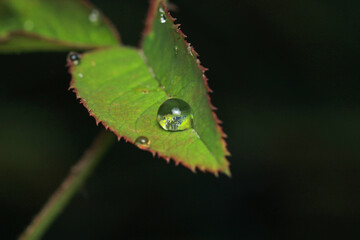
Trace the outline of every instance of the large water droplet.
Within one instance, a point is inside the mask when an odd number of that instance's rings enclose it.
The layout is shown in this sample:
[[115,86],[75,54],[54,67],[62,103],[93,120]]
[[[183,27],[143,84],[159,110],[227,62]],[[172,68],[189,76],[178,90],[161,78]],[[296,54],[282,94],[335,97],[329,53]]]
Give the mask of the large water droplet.
[[192,111],[190,105],[186,102],[180,99],[173,98],[167,100],[160,106],[157,114],[157,118],[158,122],[163,129],[169,131],[180,131],[192,128],[193,120],[193,116]]
[[151,142],[147,137],[143,136],[139,136],[135,141],[135,143],[139,148],[146,149],[150,147],[150,144]]
[[89,17],[89,21],[95,24],[99,23],[100,18],[100,14],[99,10],[95,9],[93,9],[90,14]]
[[67,57],[68,61],[73,65],[79,65],[81,60],[80,54],[75,52],[70,52]]

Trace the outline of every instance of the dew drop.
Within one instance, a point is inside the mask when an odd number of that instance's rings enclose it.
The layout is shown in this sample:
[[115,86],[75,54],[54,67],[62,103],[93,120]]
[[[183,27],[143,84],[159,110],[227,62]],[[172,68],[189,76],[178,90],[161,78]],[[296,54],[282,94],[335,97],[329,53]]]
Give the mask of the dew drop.
[[100,18],[100,14],[99,10],[95,9],[93,9],[90,14],[89,16],[89,20],[90,22],[95,24],[99,23]]
[[82,73],[78,73],[78,76],[81,78],[83,78],[83,74]]
[[186,102],[180,99],[173,98],[165,101],[159,108],[157,115],[157,120],[159,124],[164,130],[169,131],[180,131],[192,128],[193,120],[193,116],[192,111],[190,105]]
[[67,57],[68,61],[69,62],[73,65],[79,65],[81,60],[80,54],[75,52],[70,52]]
[[33,21],[29,20],[26,20],[23,25],[24,30],[29,31],[33,30],[34,26],[34,25]]
[[151,142],[147,137],[143,136],[139,136],[135,141],[135,143],[139,148],[146,149],[150,147],[150,144]]
[[194,56],[193,53],[192,49],[189,43],[189,47],[188,45],[187,50],[189,55]]
[[164,13],[161,13],[160,16],[160,21],[161,23],[165,23],[166,21],[166,17]]
[[175,51],[176,56],[178,53],[178,47],[179,46],[175,45],[174,49]]

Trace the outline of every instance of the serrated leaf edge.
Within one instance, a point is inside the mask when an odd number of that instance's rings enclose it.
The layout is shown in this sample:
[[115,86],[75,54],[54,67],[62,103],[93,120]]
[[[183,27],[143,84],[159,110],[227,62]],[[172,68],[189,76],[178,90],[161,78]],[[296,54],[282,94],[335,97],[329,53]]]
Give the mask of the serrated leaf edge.
[[[201,166],[197,164],[193,165],[187,164],[173,157],[169,157],[161,154],[155,150],[149,149],[139,148],[141,149],[150,152],[155,158],[156,154],[159,158],[163,158],[169,164],[171,159],[174,161],[176,166],[180,164],[189,169],[196,174],[196,168],[204,173],[209,172],[213,174],[217,177],[219,176],[219,172],[223,173],[230,177],[231,177],[231,173],[229,168],[230,164],[226,158],[226,156],[230,156],[225,139],[227,136],[223,131],[220,125],[222,122],[218,118],[215,112],[214,112],[217,108],[212,105],[210,97],[207,93],[208,101],[209,105],[212,110],[212,114],[216,122],[216,126],[221,136],[220,140],[222,144],[225,155],[224,157],[225,163],[225,167],[215,170],[210,169]],[[88,110],[90,116],[92,116],[95,120],[97,125],[101,124],[107,129],[113,132],[117,136],[118,142],[123,138],[126,142],[135,143],[129,139],[125,136],[118,135],[115,130],[110,127],[103,121],[99,120],[93,112],[88,108],[86,102],[79,95],[76,88],[74,86],[75,78],[72,72],[72,66],[70,61],[68,61],[67,66],[69,66],[69,72],[72,76],[69,89],[73,91],[76,95],[77,99],[80,99],[80,103]],[[179,28],[180,24],[176,24],[176,30],[183,36],[185,44],[189,47],[196,58],[196,61],[200,70],[202,71],[202,75],[205,83],[206,88],[208,93],[211,93],[212,91],[209,87],[208,82],[208,78],[204,75],[207,69],[200,64],[200,60],[198,58],[198,54],[190,44],[185,40],[186,36]],[[172,17],[163,3],[161,3],[165,12],[172,19],[173,23],[176,19]],[[153,7],[157,7],[155,3],[160,2],[157,0],[153,0],[150,4],[149,13]],[[144,32],[151,30],[151,29],[147,23]],[[145,54],[142,53],[142,48],[136,50],[140,51],[140,56]],[[90,52],[99,51],[103,49],[97,49]],[[144,33],[143,37],[147,35]],[[144,63],[149,66],[145,61]],[[87,53],[82,54],[86,55]]]
[[[199,68],[201,70],[207,92],[208,103],[212,111],[211,111],[214,119],[216,123],[216,126],[221,136],[221,141],[225,155],[226,168],[229,168],[230,164],[226,158],[226,156],[231,156],[231,155],[227,148],[227,144],[225,140],[227,137],[221,126],[222,121],[218,117],[215,112],[218,109],[211,103],[211,99],[209,93],[214,92],[210,88],[208,82],[209,79],[206,77],[205,73],[208,69],[201,65],[199,58],[198,59],[199,55],[190,43],[186,41],[187,36],[184,34],[180,28],[180,24],[175,24],[176,18],[172,17],[166,6],[163,1],[159,0],[151,0],[149,9],[145,24],[145,28],[142,35],[142,39],[140,43],[140,48],[141,48],[143,40],[148,33],[152,30],[152,26],[157,9],[159,4],[160,4],[166,14],[172,21],[176,28],[175,30],[182,36],[185,44],[190,50],[195,57]],[[231,174],[229,171],[229,177]]]

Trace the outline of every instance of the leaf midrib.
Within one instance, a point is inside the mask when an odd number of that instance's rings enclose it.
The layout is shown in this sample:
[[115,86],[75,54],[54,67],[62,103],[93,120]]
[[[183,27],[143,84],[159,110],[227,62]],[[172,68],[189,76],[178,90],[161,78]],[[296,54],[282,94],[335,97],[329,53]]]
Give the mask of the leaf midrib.
[[[160,82],[152,68],[148,62],[147,58],[145,54],[142,49],[138,49],[138,52],[141,58],[142,59],[149,70],[150,73],[153,77],[159,84],[160,86]],[[192,130],[195,131],[195,134],[200,140],[209,152],[215,161],[219,163],[221,166],[222,162],[220,161],[223,159],[217,159],[214,154],[210,149],[208,145],[203,141],[200,135],[193,126]],[[170,97],[170,95],[166,90],[166,85],[165,88],[158,87],[165,92],[166,96]],[[192,83],[190,81],[177,92],[179,92]],[[155,102],[154,104],[150,106],[152,106],[156,104]],[[150,108],[149,106],[147,109]],[[171,134],[170,132],[169,135]]]

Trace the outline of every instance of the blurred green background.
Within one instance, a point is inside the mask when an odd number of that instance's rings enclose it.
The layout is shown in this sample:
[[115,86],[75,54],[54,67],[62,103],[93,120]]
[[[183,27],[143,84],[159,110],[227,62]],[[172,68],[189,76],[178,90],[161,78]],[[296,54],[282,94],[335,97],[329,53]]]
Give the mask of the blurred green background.
[[[214,92],[211,96],[228,138],[232,178],[200,173],[194,174],[183,167],[152,157],[150,153],[142,151],[122,140],[114,146],[87,183],[46,234],[44,239],[310,239],[360,239],[360,74],[359,70],[360,44],[360,2],[356,0],[343,1],[327,0],[240,0],[235,1],[173,0],[177,8],[172,13],[182,25],[182,29],[199,54],[202,64],[210,69],[207,75]],[[13,239],[22,231],[67,174],[69,169],[78,159],[103,127],[97,127],[94,120],[68,89],[70,77],[65,66],[67,52],[8,55],[0,55],[1,72],[0,77],[0,239]],[[149,2],[125,0],[116,1],[92,0],[115,23],[125,44],[137,47]]]

